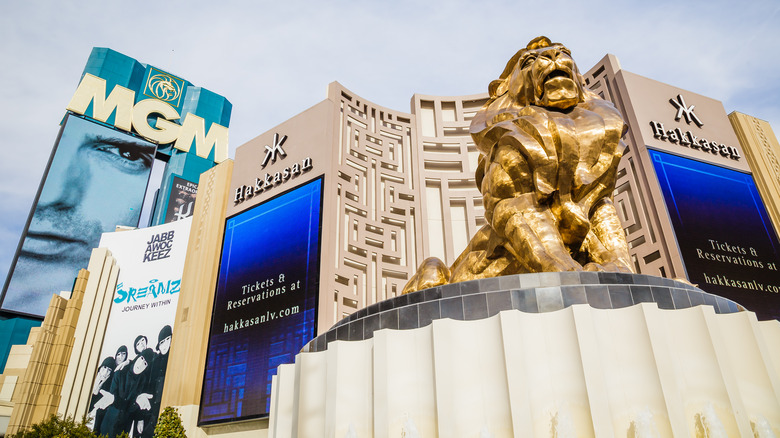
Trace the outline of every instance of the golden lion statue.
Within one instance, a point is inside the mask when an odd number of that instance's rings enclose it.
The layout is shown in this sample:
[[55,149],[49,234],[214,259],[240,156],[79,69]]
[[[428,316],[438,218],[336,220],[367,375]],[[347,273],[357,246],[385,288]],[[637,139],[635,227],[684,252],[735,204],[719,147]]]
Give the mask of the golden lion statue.
[[470,126],[470,132],[480,153],[476,182],[483,196],[487,224],[478,231],[467,247],[450,268],[437,258],[426,259],[404,288],[403,294],[447,283],[521,273],[552,271],[609,271],[632,272],[625,236],[612,201],[617,169],[625,145],[620,139],[628,128],[614,105],[585,89],[584,82],[567,48],[544,37],[537,37],[510,59],[500,77],[489,84],[489,99],[476,115]]

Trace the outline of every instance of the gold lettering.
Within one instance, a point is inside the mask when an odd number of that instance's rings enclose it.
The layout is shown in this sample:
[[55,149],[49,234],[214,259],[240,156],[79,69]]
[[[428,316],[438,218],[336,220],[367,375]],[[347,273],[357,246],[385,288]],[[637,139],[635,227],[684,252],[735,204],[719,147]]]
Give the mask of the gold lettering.
[[[154,99],[146,99],[137,103],[133,110],[133,125],[138,133],[144,137],[160,144],[166,144],[175,141],[179,135],[180,130],[180,126],[169,121],[179,119],[179,115],[175,108],[165,102]],[[150,114],[161,114],[164,118],[157,118],[156,128],[152,128],[147,121]]]
[[112,113],[116,112],[114,126],[127,131],[131,131],[131,122],[135,93],[131,90],[118,85],[114,87],[110,95],[106,99],[106,80],[87,73],[82,80],[67,107],[68,110],[78,114],[84,115],[92,102],[92,118],[106,123]]
[[208,158],[210,152],[214,148],[214,161],[219,163],[228,158],[228,129],[213,122],[207,134],[206,132],[204,119],[189,112],[185,117],[178,137],[173,147],[188,153],[194,140],[195,143],[195,151],[197,155],[203,158]]
[[[194,141],[196,155],[207,159],[213,148],[215,162],[220,163],[228,158],[228,128],[213,122],[207,132],[204,119],[191,113],[186,114],[181,126],[171,121],[180,119],[180,115],[172,105],[157,99],[145,99],[134,105],[135,92],[118,84],[106,98],[106,80],[86,73],[67,107],[68,110],[81,115],[87,115],[106,124],[110,116],[115,113],[114,126],[130,133],[134,129],[143,137],[160,144],[174,143],[174,148],[188,153]],[[154,128],[149,125],[147,117],[152,114],[159,114]],[[92,114],[86,114],[91,103]]]

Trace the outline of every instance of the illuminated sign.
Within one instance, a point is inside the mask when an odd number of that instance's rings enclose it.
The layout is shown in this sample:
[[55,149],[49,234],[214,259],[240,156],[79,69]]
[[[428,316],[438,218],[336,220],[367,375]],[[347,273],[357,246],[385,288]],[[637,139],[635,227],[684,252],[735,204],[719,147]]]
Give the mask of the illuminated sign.
[[182,179],[174,175],[170,192],[164,223],[168,223],[174,221],[183,219],[193,215],[195,199],[197,194],[198,184]]
[[[246,185],[242,185],[236,188],[234,195],[234,202],[236,205],[261,193],[288,181],[289,180],[309,171],[313,168],[313,163],[311,157],[306,157],[300,163],[296,162],[272,174],[267,172],[261,177],[256,177],[254,184]],[[278,157],[285,158],[287,155],[282,146],[287,139],[286,134],[279,139],[279,133],[274,133],[273,142],[271,146],[265,144],[265,154],[261,164],[261,168],[265,168],[268,163],[274,164]]]
[[749,174],[678,156],[651,150],[649,152],[664,198],[689,280],[708,292],[736,301],[757,314],[759,319],[780,319],[780,245],[753,180]]
[[[118,85],[106,96],[106,80],[87,73],[83,78],[66,109],[86,116],[88,109],[92,109],[91,117],[105,123],[109,123],[109,118],[114,114],[112,125],[127,132],[135,131],[143,137],[160,144],[173,143],[174,148],[188,153],[194,141],[196,155],[206,159],[214,149],[214,161],[218,163],[228,158],[228,128],[213,122],[207,132],[204,119],[188,112],[180,125],[172,121],[181,119],[179,111],[167,101],[180,98],[181,89],[173,76],[164,77],[160,75],[151,76],[144,90],[149,90],[156,97],[135,102],[135,91]],[[149,118],[157,114],[153,128],[150,124]],[[166,98],[161,100],[157,95]]]
[[280,364],[293,362],[296,354],[315,334],[317,305],[319,289],[319,261],[321,230],[322,176],[229,218],[226,222],[224,239],[212,317],[200,410],[200,424],[214,423],[265,416],[269,413],[272,378]]

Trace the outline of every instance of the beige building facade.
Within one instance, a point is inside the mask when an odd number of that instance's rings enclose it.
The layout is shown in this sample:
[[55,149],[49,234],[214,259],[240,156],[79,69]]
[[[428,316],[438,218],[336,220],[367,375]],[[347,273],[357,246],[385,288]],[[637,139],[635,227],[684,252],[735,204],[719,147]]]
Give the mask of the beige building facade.
[[420,154],[417,168],[420,175],[420,195],[423,201],[425,220],[422,221],[424,239],[422,259],[429,257],[438,257],[449,265],[459,256],[477,230],[485,224],[482,196],[476,186],[475,177],[479,154],[469,133],[469,126],[475,114],[487,100],[487,93],[475,95],[450,97],[430,96],[415,94],[412,99],[412,112],[416,121],[416,148]]
[[60,396],[73,345],[74,335],[89,275],[87,270],[81,269],[69,297],[52,295],[49,307],[34,343],[22,378],[18,380],[12,396],[13,408],[6,433],[13,434],[31,425],[45,420],[56,413],[61,400]]
[[[487,93],[458,96],[413,95],[409,112],[396,111],[370,102],[336,82],[329,84],[326,99],[239,147],[235,156],[201,175],[180,294],[162,405],[179,407],[190,437],[268,436],[268,418],[198,427],[198,415],[226,220],[315,178],[323,177],[319,283],[316,332],[323,333],[349,314],[397,296],[422,260],[435,255],[451,265],[485,221],[481,195],[473,179],[479,156],[468,130],[471,120],[487,99]],[[654,384],[638,384],[636,399],[650,407],[661,436],[672,436],[694,427],[681,414],[710,418],[707,409],[679,380],[696,374],[682,359],[671,366],[660,360],[684,353],[704,365],[718,403],[714,408],[726,432],[749,433],[752,419],[725,412],[747,406],[773,425],[778,424],[778,360],[769,342],[777,338],[777,322],[757,323],[753,315],[723,316],[692,309],[677,317],[646,305],[619,311],[613,318],[602,311],[573,308],[539,317],[511,314],[457,326],[446,320],[405,334],[383,332],[377,339],[300,357],[300,363],[286,367],[277,381],[296,389],[300,379],[321,377],[317,391],[304,402],[321,405],[337,396],[336,411],[303,420],[302,427],[328,422],[331,414],[347,419],[346,413],[370,410],[386,427],[377,437],[403,431],[403,394],[391,407],[375,405],[371,394],[352,392],[362,398],[339,404],[349,396],[327,386],[359,378],[385,392],[393,366],[406,353],[419,353],[420,366],[433,371],[423,376],[413,374],[421,369],[407,366],[412,381],[429,386],[442,379],[455,386],[459,377],[434,360],[433,346],[445,348],[447,363],[460,363],[469,374],[479,374],[479,357],[456,355],[463,347],[456,338],[491,339],[484,357],[500,356],[506,361],[491,363],[503,380],[489,383],[504,403],[493,417],[473,414],[487,403],[471,406],[440,385],[431,389],[441,403],[417,400],[420,408],[437,414],[416,426],[427,436],[450,436],[450,419],[471,412],[466,429],[479,434],[484,422],[498,425],[496,436],[509,436],[512,430],[532,435],[547,431],[553,410],[535,411],[523,388],[527,378],[507,372],[517,365],[541,374],[544,361],[524,363],[514,352],[517,339],[501,343],[497,332],[512,330],[558,333],[570,349],[545,356],[549,366],[565,362],[569,368],[557,371],[573,379],[559,389],[574,409],[574,423],[587,425],[588,436],[604,436],[599,431],[638,428],[642,412],[621,412],[620,379],[606,381],[598,367],[624,350],[605,346],[627,326],[643,340],[641,349],[629,337],[620,337],[620,345],[642,357],[655,358],[656,362],[626,363],[624,369],[635,369],[637,381],[653,376]],[[590,90],[615,103],[630,126],[615,192],[615,204],[626,233],[633,265],[638,273],[670,278],[688,278],[678,241],[648,150],[661,150],[748,174],[752,171],[777,228],[780,187],[777,170],[778,146],[769,126],[742,114],[730,115],[733,131],[720,102],[624,71],[615,56],[609,54],[583,75]],[[85,413],[118,269],[109,252],[96,250],[90,263],[83,304],[69,335],[73,351],[60,352],[61,380],[51,396],[60,399],[49,411],[78,417]],[[20,408],[33,403],[13,394],[38,353],[28,348],[9,359],[0,390],[0,413],[15,401]],[[669,141],[668,131],[676,129],[725,145],[724,153],[707,153]],[[683,345],[664,346],[675,337],[670,325],[691,334],[685,345],[695,346],[703,338],[714,347],[687,353]],[[279,425],[285,417],[272,417],[271,432],[275,436],[296,436]],[[274,403],[291,408],[294,395],[277,393]],[[408,352],[395,338],[410,338],[420,350]],[[748,354],[751,364],[732,364],[731,354]],[[758,379],[744,377],[752,364],[763,370]],[[744,334],[752,349],[732,346]],[[30,336],[40,342],[49,332],[42,328]],[[334,436],[348,436],[348,429],[327,429]],[[686,109],[681,120],[671,99]],[[768,401],[769,411],[760,410],[755,400]],[[765,387],[756,398],[749,395],[756,385]],[[307,366],[315,376],[297,374]],[[334,362],[352,364],[334,371]],[[534,388],[541,399],[544,388]]]
[[[335,82],[329,85],[327,99],[241,146],[237,149],[227,212],[227,217],[244,211],[306,181],[323,175],[322,233],[318,316],[317,331],[324,331],[337,321],[359,309],[399,294],[404,285],[423,255],[422,214],[415,122],[410,114],[390,110],[367,101]],[[296,164],[302,168],[300,174],[270,185],[261,191],[255,189],[256,185]],[[285,155],[262,167],[266,147],[282,140]]]
[[[318,328],[321,332],[356,310],[397,295],[423,259],[436,256],[449,265],[458,257],[476,231],[485,223],[482,197],[473,179],[479,155],[468,131],[471,119],[487,99],[487,93],[451,97],[415,94],[411,100],[411,113],[403,113],[375,105],[335,82],[329,85],[327,99],[237,149],[235,177],[230,194],[254,181],[265,146],[272,143],[274,135],[289,137],[286,162],[300,161],[311,155],[315,168],[308,176],[325,175],[321,287]],[[616,207],[627,236],[633,266],[637,273],[689,279],[648,148],[658,150],[750,174],[752,161],[732,129],[721,102],[622,70],[615,55],[607,55],[584,74],[589,89],[618,106],[630,128],[624,138],[628,147],[621,162],[614,194]],[[712,154],[655,137],[650,121],[730,147],[728,154]],[[704,126],[675,119],[676,109],[669,101],[678,97],[695,102],[694,116],[707,121]],[[282,190],[273,189],[228,207],[228,216],[263,202]],[[763,197],[771,216],[777,212],[771,193]],[[772,158],[770,146],[761,146],[767,170]],[[769,186],[757,175],[757,184],[766,194]],[[756,138],[768,131],[763,125]]]
[[96,248],[92,253],[88,267],[89,278],[73,335],[73,347],[67,360],[67,369],[64,376],[59,405],[57,411],[59,415],[80,418],[88,409],[94,383],[94,374],[101,360],[100,353],[112,299],[116,290],[119,267],[108,249]]
[[[703,153],[660,139],[655,135],[651,121],[669,128],[680,129],[683,133],[695,131],[695,136],[707,136],[736,149],[738,157],[744,157],[744,153],[728,123],[723,105],[719,101],[699,95],[622,70],[618,60],[614,55],[607,55],[583,75],[590,90],[615,104],[623,115],[629,128],[623,139],[628,146],[620,163],[615,193],[615,204],[625,231],[634,268],[639,273],[672,278],[687,278],[686,272],[655,170],[648,152],[648,147],[734,169],[744,172],[751,172],[745,158],[738,159]],[[704,127],[674,118],[677,112],[668,100],[683,95],[696,99],[695,112],[708,122]]]
[[758,314],[759,319],[776,319],[780,314],[780,305],[774,292],[780,284],[777,266],[780,255],[776,222],[777,212],[777,173],[772,171],[774,152],[769,124],[735,113],[729,116],[720,101],[622,70],[616,57],[607,55],[584,75],[588,88],[614,103],[622,113],[629,127],[624,139],[627,147],[620,165],[615,193],[615,204],[625,231],[633,264],[638,273],[685,279],[699,285],[702,289],[737,301]]

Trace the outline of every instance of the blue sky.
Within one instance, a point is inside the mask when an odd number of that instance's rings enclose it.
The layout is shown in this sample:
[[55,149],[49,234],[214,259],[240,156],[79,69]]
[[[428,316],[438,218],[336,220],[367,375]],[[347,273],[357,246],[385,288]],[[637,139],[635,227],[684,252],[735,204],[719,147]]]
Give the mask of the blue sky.
[[235,148],[325,98],[328,83],[338,81],[357,94],[380,105],[408,113],[412,94],[443,95],[467,95],[485,92],[489,82],[497,77],[510,57],[531,39],[541,34],[568,45],[582,72],[588,69],[607,53],[615,54],[625,70],[723,101],[727,112],[740,111],[768,121],[780,131],[780,4],[775,0],[737,2],[729,1],[635,1],[544,2],[485,0],[478,2],[461,1],[277,1],[237,2],[233,1],[109,2],[84,0],[52,2],[7,2],[0,17],[0,136],[0,282],[5,277],[63,116],[92,46],[108,47],[172,73],[227,97],[234,104],[230,130],[230,157]]

